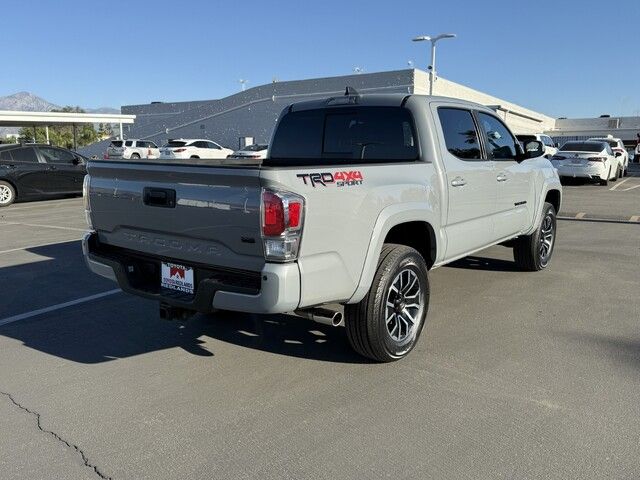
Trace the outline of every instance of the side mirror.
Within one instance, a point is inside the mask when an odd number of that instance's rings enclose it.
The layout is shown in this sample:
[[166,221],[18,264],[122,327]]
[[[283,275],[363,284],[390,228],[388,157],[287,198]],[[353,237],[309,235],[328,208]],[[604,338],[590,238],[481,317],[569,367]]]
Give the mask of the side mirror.
[[534,140],[530,141],[524,142],[524,151],[520,150],[517,160],[519,161],[523,161],[527,159],[539,157],[543,156],[545,152],[545,148],[543,143],[539,141]]

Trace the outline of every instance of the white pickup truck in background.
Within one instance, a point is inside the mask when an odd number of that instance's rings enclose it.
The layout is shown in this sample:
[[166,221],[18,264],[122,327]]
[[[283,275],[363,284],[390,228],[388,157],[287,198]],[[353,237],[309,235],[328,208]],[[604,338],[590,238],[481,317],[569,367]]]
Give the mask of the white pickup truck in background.
[[[430,294],[428,271],[498,243],[513,248],[515,262],[522,270],[535,271],[548,267],[556,240],[556,213],[560,207],[562,191],[557,171],[544,156],[544,145],[534,140],[523,147],[502,120],[488,107],[452,98],[397,94],[361,95],[349,88],[344,96],[292,104],[281,113],[266,159],[252,164],[236,160],[179,159],[157,162],[89,162],[85,186],[85,206],[92,231],[84,239],[83,246],[88,265],[94,272],[117,281],[124,291],[159,301],[162,317],[183,318],[194,312],[212,312],[217,309],[259,313],[294,313],[331,325],[345,325],[350,343],[357,352],[376,361],[391,361],[404,357],[414,347],[426,322]],[[344,304],[344,313],[333,304]]]

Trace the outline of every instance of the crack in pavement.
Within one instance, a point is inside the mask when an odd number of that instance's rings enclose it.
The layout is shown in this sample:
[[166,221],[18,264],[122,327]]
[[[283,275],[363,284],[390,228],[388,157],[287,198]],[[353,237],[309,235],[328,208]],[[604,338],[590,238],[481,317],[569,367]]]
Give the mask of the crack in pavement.
[[8,398],[15,406],[28,413],[36,417],[38,429],[44,433],[50,434],[52,436],[58,441],[62,443],[71,449],[79,453],[85,466],[92,469],[101,479],[108,480],[113,480],[111,477],[101,472],[97,466],[89,462],[88,458],[82,449],[76,445],[71,443],[64,439],[54,432],[43,428],[41,424],[41,414],[25,407],[15,400],[12,395],[1,390],[0,393]]

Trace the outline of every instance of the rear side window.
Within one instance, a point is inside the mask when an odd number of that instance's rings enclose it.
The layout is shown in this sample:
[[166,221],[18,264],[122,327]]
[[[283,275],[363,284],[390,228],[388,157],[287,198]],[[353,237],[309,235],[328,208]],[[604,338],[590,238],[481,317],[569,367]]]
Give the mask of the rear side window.
[[121,141],[112,141],[111,144],[112,147],[118,147],[118,148],[123,146],[123,142]]
[[409,110],[399,107],[347,107],[331,109],[322,109],[288,113],[282,119],[275,133],[270,159],[265,160],[265,165],[298,165],[372,163],[414,161],[418,159],[419,154],[413,121]]
[[11,151],[9,150],[0,150],[0,160],[5,160],[10,161],[12,160]]
[[125,142],[125,146],[130,147],[133,145],[133,141],[130,140]]
[[12,155],[14,161],[21,162],[34,163],[38,163],[38,159],[34,147],[25,147],[23,148],[19,148],[11,151]]
[[450,153],[459,158],[465,160],[481,160],[481,153],[477,130],[471,112],[467,110],[454,108],[439,108],[438,113],[447,149]]

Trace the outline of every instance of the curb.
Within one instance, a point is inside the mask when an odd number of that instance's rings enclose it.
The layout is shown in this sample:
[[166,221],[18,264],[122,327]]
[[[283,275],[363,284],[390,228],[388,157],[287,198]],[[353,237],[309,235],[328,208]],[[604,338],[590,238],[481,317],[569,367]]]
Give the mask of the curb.
[[603,214],[599,215],[590,214],[583,212],[574,213],[568,212],[563,212],[557,216],[557,220],[580,221],[585,221],[598,222],[613,223],[636,224],[640,224],[640,215],[625,216],[617,215],[607,215]]

